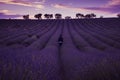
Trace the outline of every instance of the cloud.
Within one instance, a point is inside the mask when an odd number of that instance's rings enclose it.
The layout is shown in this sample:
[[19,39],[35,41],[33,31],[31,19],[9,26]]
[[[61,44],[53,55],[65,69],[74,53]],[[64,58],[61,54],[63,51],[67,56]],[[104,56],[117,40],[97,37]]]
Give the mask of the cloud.
[[34,3],[40,4],[44,4],[46,1],[47,0],[42,0],[36,1],[34,0]]
[[51,6],[55,7],[56,8],[60,8],[64,9],[71,8],[69,6],[61,4],[52,4]]
[[9,10],[0,10],[0,13],[9,13]]
[[93,10],[106,12],[111,13],[119,13],[120,11],[120,6],[115,6],[111,7],[91,7],[85,8],[83,9]]
[[10,15],[3,13],[0,12],[0,19],[5,19],[12,18],[21,17],[23,15],[15,14],[10,14]]
[[113,6],[120,5],[120,0],[110,0],[106,6],[111,7],[109,6]]
[[99,7],[89,7],[84,9],[94,10],[101,11],[102,11],[106,12],[104,11],[111,13],[119,13],[120,11],[120,0],[109,0],[111,1],[107,1],[109,2],[103,6]]
[[53,7],[63,9],[68,9],[77,10],[83,12],[89,12],[102,13],[119,13],[120,11],[120,0],[110,0],[108,3],[103,6],[97,7],[74,7],[66,5],[60,4],[56,4],[52,5]]
[[22,17],[22,15],[13,13],[12,11],[6,10],[0,10],[0,19],[4,19],[13,18]]
[[[37,3],[30,2],[26,0],[3,0],[1,1],[0,2],[1,3],[7,4],[18,5],[23,6],[32,7],[40,9],[43,9],[45,7],[41,4],[35,4]],[[44,2],[44,0],[41,1]]]
[[68,9],[72,11],[76,11],[79,12],[77,11],[85,13],[84,12],[86,13],[93,12],[97,13],[96,12],[106,13],[108,12],[103,12],[105,11],[98,9],[100,8],[91,7],[93,8],[90,7],[86,8],[78,7],[74,7],[61,4],[53,4],[55,5],[51,5],[55,8],[64,9]]
[[106,11],[113,13],[119,13],[120,11],[120,0],[110,0],[107,4],[99,8],[98,9]]

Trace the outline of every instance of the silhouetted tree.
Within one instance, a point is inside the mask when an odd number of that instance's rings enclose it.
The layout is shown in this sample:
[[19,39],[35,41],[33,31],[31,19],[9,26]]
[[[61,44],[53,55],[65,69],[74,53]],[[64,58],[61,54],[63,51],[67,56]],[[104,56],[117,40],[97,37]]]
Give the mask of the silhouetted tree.
[[87,14],[86,13],[85,18],[89,18],[88,19],[92,17],[91,14]]
[[43,16],[47,19],[52,19],[53,18],[53,14],[46,14]]
[[93,13],[89,14],[91,15],[91,18],[95,18],[97,16]]
[[40,13],[38,15],[37,13],[34,17],[39,19],[37,20],[41,19],[42,14]]
[[120,18],[120,14],[117,14],[117,17]]
[[76,16],[76,18],[79,18],[79,13],[77,13]]
[[78,19],[81,18],[85,17],[84,16],[84,14],[78,13],[77,12],[76,16]]
[[49,19],[49,14],[44,14],[44,17],[47,19]]
[[81,14],[81,18],[84,18],[84,14]]
[[53,14],[47,14],[49,15],[49,19],[52,19],[53,18]]
[[34,15],[34,17],[39,19],[38,15],[36,15],[38,14]]
[[71,16],[66,16],[65,19],[71,19]]
[[55,13],[55,18],[57,19],[61,19],[62,17],[62,15],[57,13],[56,15]]
[[26,19],[24,20],[29,19],[29,15],[23,15],[23,18]]

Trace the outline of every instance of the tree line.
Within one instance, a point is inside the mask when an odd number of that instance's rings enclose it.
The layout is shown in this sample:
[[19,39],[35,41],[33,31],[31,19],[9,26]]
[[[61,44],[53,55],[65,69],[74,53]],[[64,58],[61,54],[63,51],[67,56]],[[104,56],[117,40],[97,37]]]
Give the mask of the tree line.
[[[88,19],[92,18],[96,18],[96,14],[93,13],[84,15],[85,14],[77,13],[76,16],[77,19],[83,18],[81,19],[87,18]],[[36,14],[33,16],[39,20],[42,19],[42,15],[43,15],[45,19],[53,19],[53,15],[54,14],[44,14],[44,15],[40,13],[38,14]],[[62,19],[62,14],[57,13],[54,15],[55,17],[55,19]],[[23,15],[23,19],[29,19],[29,14],[25,15]],[[65,19],[71,19],[71,16],[66,16]],[[120,18],[120,14],[117,14],[118,18]],[[100,18],[103,18],[103,16],[100,16]]]

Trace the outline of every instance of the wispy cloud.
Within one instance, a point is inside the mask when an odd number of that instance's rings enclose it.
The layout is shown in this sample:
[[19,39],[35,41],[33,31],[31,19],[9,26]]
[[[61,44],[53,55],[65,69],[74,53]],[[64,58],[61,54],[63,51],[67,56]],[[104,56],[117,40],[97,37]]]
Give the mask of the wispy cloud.
[[103,6],[99,7],[93,7],[87,8],[85,9],[95,10],[104,11],[112,13],[119,13],[120,11],[120,0],[109,0],[108,3]]
[[71,7],[66,5],[60,4],[53,4],[50,6],[57,8],[59,8],[66,9]]
[[0,12],[0,19],[11,18],[21,17],[23,15],[15,14],[8,14],[10,15],[3,13]]
[[[41,9],[44,8],[44,5],[40,4],[41,3],[37,4],[33,2],[30,2],[26,0],[1,0],[0,3],[8,4],[17,5],[24,6],[37,8]],[[45,0],[42,0],[43,3]]]
[[110,0],[106,6],[111,7],[109,6],[113,6],[120,5],[120,0]]
[[22,17],[22,15],[13,13],[12,11],[6,10],[0,10],[0,19],[1,19],[5,18],[3,19],[7,18],[5,19],[12,18]]
[[101,7],[100,6],[100,10],[109,11],[107,12],[115,13],[119,13],[120,11],[120,0],[109,0],[111,1],[107,1],[109,2],[105,5]]
[[9,10],[5,10],[7,9],[4,10],[0,10],[0,13],[5,13],[5,14],[9,13]]
[[47,1],[45,0],[40,0],[36,1],[34,0],[34,3],[41,4],[43,4]]
[[61,4],[53,4],[55,5],[51,5],[55,8],[64,9],[68,9],[72,11],[76,11],[79,12],[77,11],[85,13],[84,12],[86,13],[93,12],[97,13],[96,12],[106,13],[108,12],[104,12],[104,11],[99,9],[98,11],[98,8],[96,8],[92,7],[94,8],[87,7],[89,8],[76,7],[69,6]]
[[70,9],[79,11],[84,12],[89,12],[102,13],[119,13],[120,11],[120,0],[110,0],[108,3],[103,6],[97,7],[74,7],[66,5],[60,4],[56,4],[52,5],[53,7],[63,9]]

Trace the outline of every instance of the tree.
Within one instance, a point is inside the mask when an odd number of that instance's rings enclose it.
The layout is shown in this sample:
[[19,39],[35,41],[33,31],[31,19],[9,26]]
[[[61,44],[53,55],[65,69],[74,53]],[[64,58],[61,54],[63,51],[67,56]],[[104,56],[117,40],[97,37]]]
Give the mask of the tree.
[[78,13],[77,12],[76,16],[78,19],[81,18],[85,17],[84,16],[84,14]]
[[37,20],[41,19],[42,14],[40,13],[38,15],[37,13],[34,17],[39,19]]
[[93,13],[89,14],[87,14],[86,13],[85,18],[91,19],[89,18],[95,18],[97,16]]
[[23,17],[25,20],[29,19],[29,15],[23,15]]
[[44,17],[47,19],[49,19],[49,14],[44,14]]
[[117,17],[120,18],[120,14],[117,14]]
[[53,18],[53,14],[46,14],[43,16],[47,19],[52,19]]
[[58,13],[56,14],[55,15],[56,20],[57,19],[61,19],[62,17],[62,15]]
[[86,18],[91,18],[91,15],[90,14],[86,14],[85,17]]
[[91,15],[91,18],[95,18],[97,16],[93,13],[89,14]]
[[84,18],[84,14],[81,14],[81,18]]
[[53,18],[53,14],[49,14],[49,18],[52,19]]

